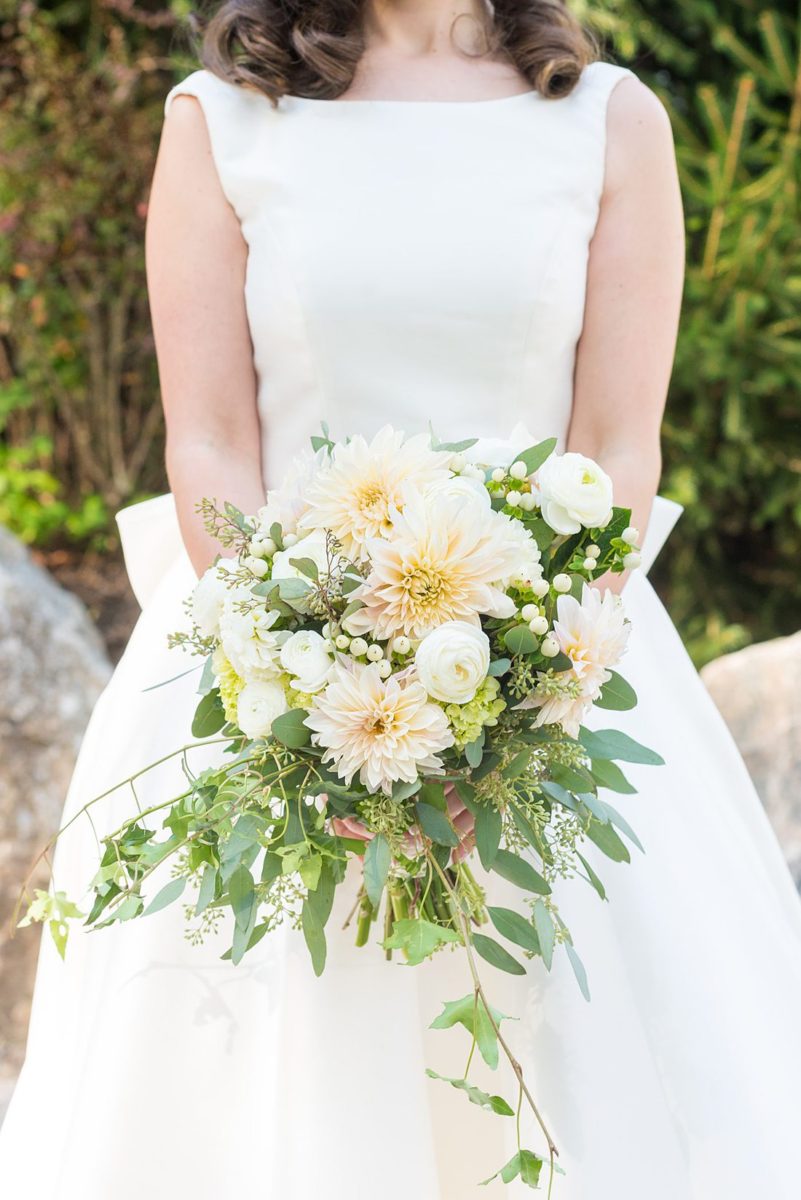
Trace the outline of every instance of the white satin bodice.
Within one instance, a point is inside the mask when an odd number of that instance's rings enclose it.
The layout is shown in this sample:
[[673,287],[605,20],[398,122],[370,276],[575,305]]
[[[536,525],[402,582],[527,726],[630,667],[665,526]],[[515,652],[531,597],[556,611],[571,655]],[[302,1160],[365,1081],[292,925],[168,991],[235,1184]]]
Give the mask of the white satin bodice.
[[372,432],[388,420],[411,433],[429,425],[444,437],[493,436],[522,422],[538,436],[565,436],[571,412],[575,351],[583,321],[588,255],[603,190],[607,101],[612,89],[630,70],[599,61],[587,67],[572,94],[556,101],[528,92],[501,99],[463,102],[323,101],[286,96],[275,109],[265,97],[199,70],[171,90],[166,105],[178,94],[192,94],[201,102],[222,187],[239,219],[249,250],[245,295],[258,377],[266,480],[274,486],[286,461],[325,420],[335,436]]

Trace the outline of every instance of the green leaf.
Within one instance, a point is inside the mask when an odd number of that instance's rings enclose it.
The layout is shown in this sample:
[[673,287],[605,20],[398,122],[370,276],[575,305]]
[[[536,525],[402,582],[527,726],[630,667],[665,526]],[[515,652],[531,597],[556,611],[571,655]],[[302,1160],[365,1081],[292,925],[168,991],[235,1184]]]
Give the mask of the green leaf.
[[476,807],[474,818],[475,840],[480,861],[485,870],[491,870],[499,848],[502,832],[502,818],[500,812],[490,804],[485,804]]
[[620,794],[636,794],[637,790],[626,778],[623,772],[614,762],[607,760],[599,760],[593,759],[591,773],[597,784],[602,787]]
[[218,873],[216,867],[211,863],[207,863],[204,868],[199,889],[195,910],[195,917],[200,916],[214,899],[216,892],[218,877]]
[[524,773],[527,767],[531,757],[531,749],[525,748],[513,757],[501,772],[501,776],[505,779],[515,779]]
[[472,742],[466,745],[464,749],[464,754],[469,766],[475,770],[481,763],[483,756],[486,733],[483,727],[478,737]]
[[522,1182],[534,1189],[538,1189],[541,1172],[544,1164],[544,1160],[532,1152],[521,1148],[503,1168],[488,1179],[482,1181],[481,1186],[485,1186],[500,1177],[503,1183],[509,1183],[519,1176]]
[[601,899],[605,901],[606,895],[604,885],[588,861],[580,852],[576,851],[577,856],[581,862],[591,884]]
[[319,881],[315,890],[308,893],[304,902],[314,914],[320,926],[324,928],[331,914],[336,888],[336,881],[330,861],[325,860],[322,864]]
[[579,740],[591,759],[609,760],[613,759],[648,765],[663,765],[664,761],[658,753],[645,747],[620,731],[614,730],[591,731],[582,727],[579,736]]
[[514,655],[535,653],[539,648],[539,641],[526,624],[521,624],[512,627],[503,636],[503,641],[508,650]]
[[[431,1024],[430,1029],[446,1029],[460,1023],[475,1038],[479,1051],[487,1065],[494,1070],[498,1066],[499,1056],[497,1036],[492,1019],[499,1028],[502,1021],[509,1018],[492,1007],[488,1010],[480,997],[471,993],[457,1001],[445,1002],[443,1011]],[[489,1013],[493,1014],[491,1021]]]
[[572,768],[560,763],[554,763],[551,767],[551,774],[554,781],[569,791],[582,792],[593,789],[593,782],[589,773],[579,768]]
[[488,676],[500,676],[506,673],[509,669],[511,665],[511,660],[507,658],[500,658],[490,663],[488,670]]
[[179,898],[183,893],[186,882],[186,877],[180,876],[169,881],[156,895],[143,912],[143,916],[150,915],[161,910]]
[[551,970],[555,940],[555,929],[552,917],[547,907],[542,901],[538,900],[533,907],[533,918],[539,941],[543,960],[548,970]]
[[485,1110],[504,1116],[514,1116],[514,1111],[502,1097],[495,1095],[491,1095],[472,1085],[465,1079],[456,1079],[443,1076],[430,1069],[426,1069],[426,1075],[433,1079],[448,1083],[453,1087],[466,1093],[470,1102]]
[[540,954],[540,945],[538,936],[535,928],[522,914],[507,908],[491,906],[487,908],[487,912],[497,931],[504,937],[525,949],[536,954]]
[[216,688],[202,697],[196,709],[192,723],[191,730],[193,736],[200,739],[211,737],[221,729],[225,723],[225,716],[219,692]]
[[317,564],[313,559],[306,557],[299,558],[290,558],[288,562],[308,578],[317,581],[319,577],[319,572]]
[[301,916],[302,931],[309,950],[315,975],[319,977],[323,972],[325,965],[327,949],[324,929],[317,914],[309,903],[307,898],[302,907]]
[[459,846],[459,838],[446,815],[430,805],[422,802],[415,803],[415,809],[420,827],[425,835],[432,841],[440,845],[451,847]]
[[610,679],[603,685],[600,696],[595,702],[597,707],[609,710],[624,711],[632,709],[637,705],[637,697],[636,693],[629,683],[620,675],[612,670]]
[[422,918],[405,918],[395,922],[390,938],[383,943],[385,949],[399,949],[405,953],[408,964],[412,966],[418,965],[431,955],[442,943],[460,942],[459,935],[453,929],[437,925]]
[[572,944],[568,941],[565,941],[565,948],[567,955],[583,996],[589,1002],[591,998],[586,971],[586,970],[580,958]]
[[235,916],[236,925],[243,930],[249,925],[256,900],[253,878],[248,868],[240,864],[230,877],[228,884],[228,893],[230,904]]
[[526,975],[526,969],[494,939],[479,933],[473,933],[472,942],[475,949],[480,956],[491,965],[510,974],[517,975]]
[[492,869],[508,881],[525,890],[541,895],[549,895],[551,891],[550,885],[531,864],[518,856],[506,850],[499,850],[496,854]]
[[311,591],[310,586],[304,580],[293,577],[281,578],[278,582],[278,591],[279,595],[283,600],[290,601],[301,599]]
[[369,842],[365,851],[363,870],[364,882],[368,897],[374,908],[379,906],[384,888],[387,880],[391,862],[391,853],[388,841],[383,834],[378,834]]
[[313,892],[319,883],[323,859],[321,855],[317,854],[311,854],[302,859],[299,866],[299,872],[302,882],[309,891]]
[[516,455],[509,467],[518,462],[524,462],[528,475],[534,474],[555,449],[557,444],[557,438],[549,438],[529,448],[521,454]]
[[617,862],[630,862],[630,852],[611,824],[603,824],[593,817],[586,831],[591,841],[610,859]]
[[299,749],[307,745],[310,741],[311,734],[304,722],[308,714],[305,709],[297,708],[282,714],[272,722],[271,731],[275,738],[291,749]]
[[645,853],[643,845],[634,830],[624,817],[611,805],[605,803],[604,807],[609,820],[615,825],[617,829],[627,836],[632,843],[643,853]]
[[393,787],[391,795],[394,802],[399,802],[409,798],[421,790],[421,781],[419,778],[411,782],[398,782]]

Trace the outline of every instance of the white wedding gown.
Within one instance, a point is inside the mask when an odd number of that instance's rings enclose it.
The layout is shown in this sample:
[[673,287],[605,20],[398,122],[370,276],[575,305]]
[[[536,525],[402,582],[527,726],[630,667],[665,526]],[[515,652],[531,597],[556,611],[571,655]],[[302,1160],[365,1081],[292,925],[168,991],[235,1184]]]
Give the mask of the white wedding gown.
[[[288,460],[327,419],[335,437],[387,424],[417,432],[431,423],[441,437],[504,436],[519,422],[539,437],[567,433],[575,348],[582,326],[587,259],[603,183],[606,103],[625,68],[594,63],[568,98],[550,102],[533,93],[477,102],[330,102],[287,97],[280,106],[198,71],[173,91],[198,96],[208,123],[216,167],[249,246],[247,302],[259,379],[266,479],[277,483]],[[44,938],[25,1066],[0,1137],[0,1194],[10,1200],[210,1200],[239,1196],[255,1200],[461,1200],[530,1194],[521,1184],[477,1187],[515,1152],[514,1121],[485,1114],[423,1070],[460,1075],[469,1049],[465,1031],[424,1032],[443,1002],[471,991],[462,954],[445,953],[421,969],[386,963],[377,944],[358,950],[340,925],[351,900],[342,888],[325,975],[315,980],[299,933],[269,935],[237,968],[221,960],[225,931],[196,948],[185,941],[182,904],[117,929],[73,934],[64,964]],[[801,908],[773,835],[733,743],[644,574],[635,574],[624,593],[634,630],[623,669],[641,697],[636,711],[607,718],[664,755],[667,766],[629,770],[641,793],[615,799],[645,844],[628,866],[592,856],[610,894],[606,905],[580,879],[560,888],[560,904],[589,973],[592,1001],[585,1003],[562,953],[549,976],[537,960],[522,980],[485,969],[498,1008],[516,1019],[505,1026],[557,1138],[566,1175],[555,1180],[554,1200],[794,1200],[801,1192],[796,1150],[801,1117]],[[125,511],[121,523],[133,583],[145,607],[129,646],[91,721],[67,805],[67,815],[104,788],[188,740],[197,675],[146,691],[187,666],[165,637],[184,621],[181,602],[193,583],[168,498]],[[56,855],[55,886],[81,892],[97,861],[93,833],[81,819]],[[182,785],[181,767],[172,762],[138,787],[143,804]],[[132,809],[131,793],[121,792],[97,810],[101,829]],[[514,1082],[502,1066],[475,1077],[514,1101]],[[648,537],[651,557],[672,516],[658,504]],[[524,1121],[525,1145],[544,1148],[537,1131]]]

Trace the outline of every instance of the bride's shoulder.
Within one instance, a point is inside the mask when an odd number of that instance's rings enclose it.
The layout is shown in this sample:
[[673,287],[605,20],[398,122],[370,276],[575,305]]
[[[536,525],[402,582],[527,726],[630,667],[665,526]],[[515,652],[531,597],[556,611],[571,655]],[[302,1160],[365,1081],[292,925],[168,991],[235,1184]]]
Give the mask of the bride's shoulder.
[[613,185],[616,178],[621,181],[632,172],[642,173],[659,164],[673,159],[675,152],[672,126],[669,112],[659,95],[631,69],[603,61],[596,61],[585,69],[581,84],[600,94],[604,114],[607,169],[607,183]]

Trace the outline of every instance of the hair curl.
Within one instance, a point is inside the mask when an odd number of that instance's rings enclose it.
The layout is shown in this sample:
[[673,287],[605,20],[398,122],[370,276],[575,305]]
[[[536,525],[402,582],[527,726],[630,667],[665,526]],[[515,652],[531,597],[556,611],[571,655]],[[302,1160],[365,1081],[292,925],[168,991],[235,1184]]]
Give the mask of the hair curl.
[[[201,63],[210,71],[229,82],[257,89],[275,103],[285,94],[322,99],[335,99],[349,88],[365,48],[362,19],[367,0],[226,0],[210,19],[199,22]],[[584,67],[599,56],[596,42],[567,9],[564,0],[493,0],[488,9],[487,52],[507,59],[546,99],[566,96],[576,84]]]

